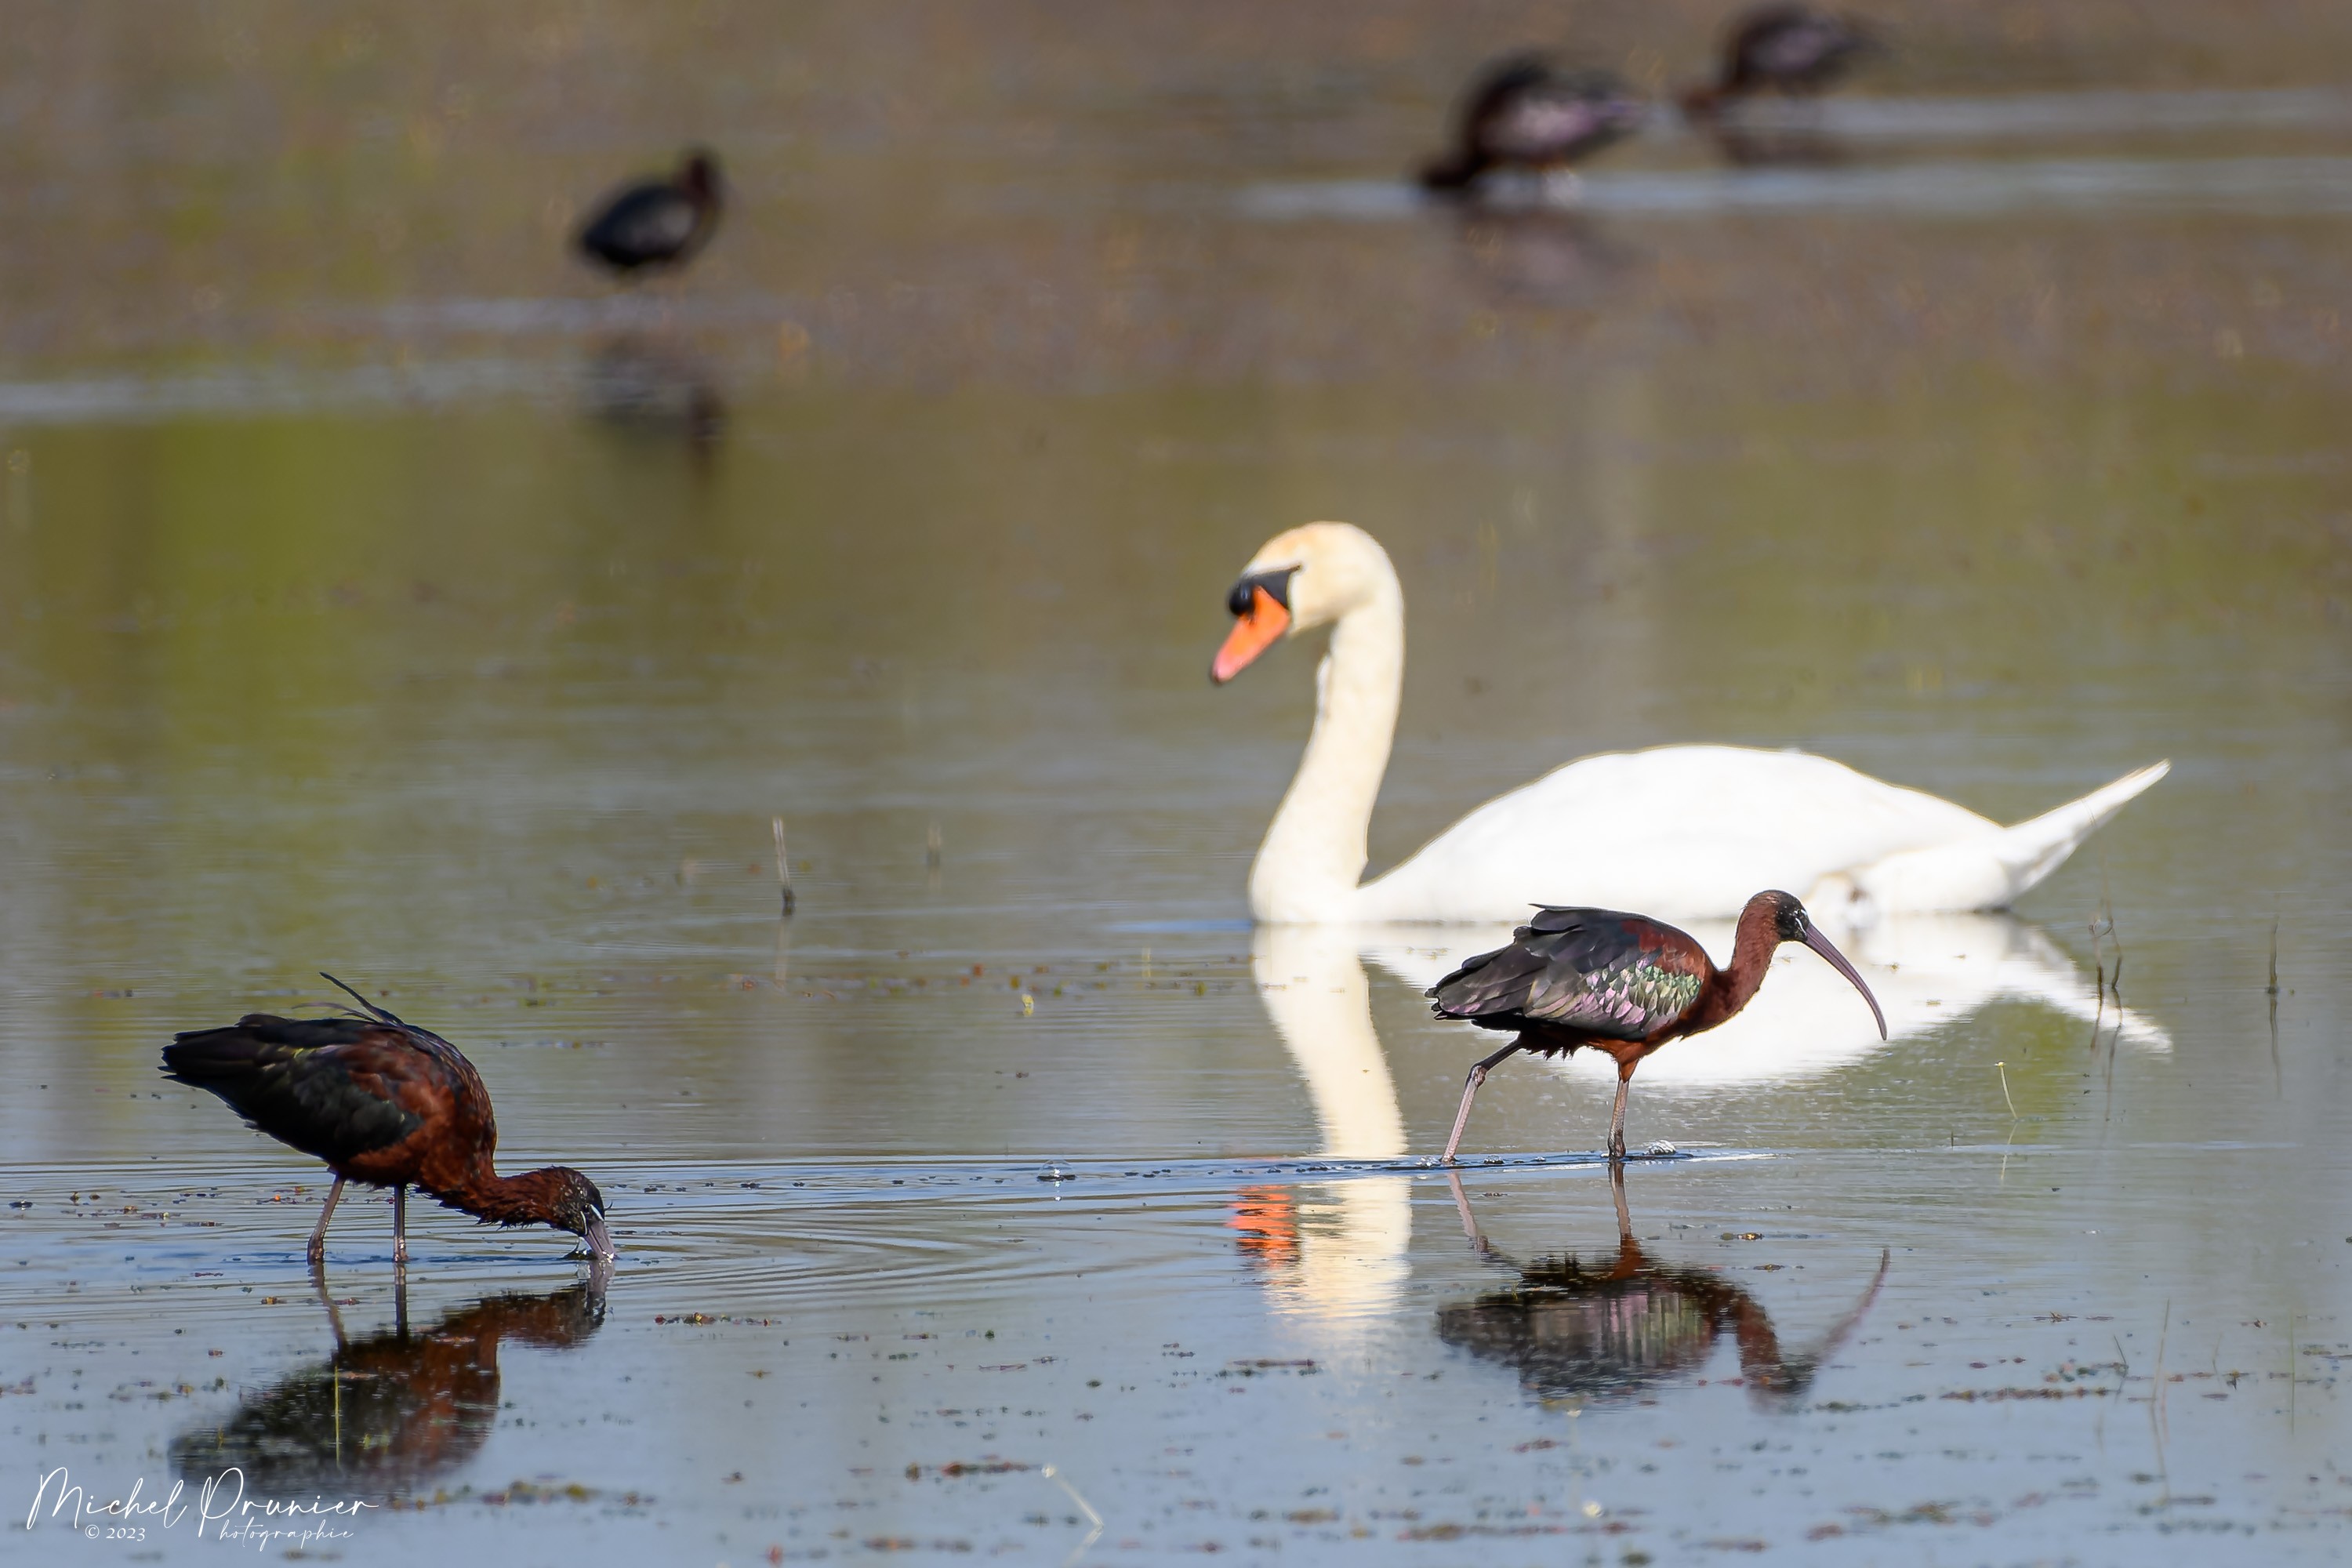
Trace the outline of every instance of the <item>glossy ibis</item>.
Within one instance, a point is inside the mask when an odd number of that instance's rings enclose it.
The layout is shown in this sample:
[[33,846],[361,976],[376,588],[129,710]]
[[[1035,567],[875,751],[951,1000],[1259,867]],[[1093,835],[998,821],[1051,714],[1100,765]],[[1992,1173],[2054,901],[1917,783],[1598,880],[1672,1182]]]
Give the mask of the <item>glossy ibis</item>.
[[1769,92],[1793,97],[1811,97],[1832,87],[1864,56],[1881,47],[1874,34],[1853,20],[1801,5],[1767,5],[1749,10],[1737,19],[1726,37],[1721,73],[1715,82],[1689,90],[1682,100],[1686,113],[1704,119],[1737,99]]
[[1779,944],[1798,942],[1818,952],[1850,981],[1869,1005],[1885,1038],[1885,1017],[1864,981],[1813,923],[1798,899],[1769,889],[1751,897],[1739,917],[1730,965],[1718,970],[1694,937],[1642,915],[1587,908],[1542,908],[1506,947],[1473,957],[1429,990],[1436,1015],[1517,1033],[1513,1042],[1473,1066],[1443,1159],[1452,1162],[1478,1089],[1493,1068],[1519,1050],[1559,1056],[1589,1047],[1610,1055],[1619,1068],[1609,1147],[1612,1161],[1624,1158],[1624,1113],[1631,1078],[1643,1058],[1674,1039],[1712,1029],[1740,1012],[1756,994]]
[[715,229],[724,203],[716,157],[705,149],[689,150],[673,177],[633,184],[609,195],[577,237],[578,248],[588,258],[627,278],[646,269],[684,265],[704,247]]
[[229,1027],[180,1033],[163,1052],[166,1076],[219,1096],[261,1132],[326,1162],[336,1177],[308,1248],[313,1263],[323,1258],[326,1231],[347,1181],[393,1188],[396,1264],[405,1261],[405,1191],[411,1184],[450,1207],[503,1226],[543,1224],[578,1235],[596,1258],[614,1256],[600,1192],[578,1171],[557,1165],[502,1178],[492,1168],[497,1132],[489,1095],[473,1065],[450,1043],[375,1005],[331,976],[325,976],[361,1004],[346,1016],[302,1021],[254,1013]]
[[1491,64],[1474,84],[1459,112],[1456,150],[1423,171],[1423,186],[1437,192],[1467,192],[1490,172],[1517,171],[1542,174],[1560,171],[1636,131],[1646,116],[1648,104],[1619,78],[1605,69],[1560,69],[1540,55],[1521,55]]
[[1541,1402],[1636,1398],[1671,1379],[1692,1377],[1703,1370],[1727,1331],[1737,1345],[1742,1381],[1751,1403],[1766,1409],[1785,1408],[1809,1393],[1815,1377],[1856,1328],[1879,1292],[1892,1259],[1884,1249],[1876,1273],[1860,1299],[1809,1351],[1785,1350],[1764,1304],[1710,1268],[1664,1263],[1652,1258],[1633,1235],[1621,1166],[1610,1172],[1619,1228],[1615,1253],[1586,1258],[1570,1252],[1519,1265],[1495,1249],[1479,1231],[1458,1178],[1449,1172],[1464,1226],[1481,1257],[1510,1266],[1519,1276],[1512,1286],[1438,1310],[1436,1330],[1442,1342],[1516,1369],[1524,1390]]
[[1370,821],[1393,737],[1404,668],[1404,596],[1390,557],[1368,533],[1342,522],[1317,522],[1276,535],[1248,562],[1226,603],[1236,620],[1211,668],[1212,680],[1225,683],[1281,639],[1332,627],[1311,738],[1249,874],[1249,906],[1257,921],[1281,924],[1517,923],[1531,903],[1563,900],[1645,909],[1666,919],[1732,919],[1757,887],[1796,888],[1811,907],[1857,924],[1879,915],[2003,908],[2056,868],[2088,835],[2168,771],[2161,762],[2041,816],[2007,828],[1958,805],[1801,752],[1685,744],[1582,758],[1477,808],[1377,880],[1360,886]]

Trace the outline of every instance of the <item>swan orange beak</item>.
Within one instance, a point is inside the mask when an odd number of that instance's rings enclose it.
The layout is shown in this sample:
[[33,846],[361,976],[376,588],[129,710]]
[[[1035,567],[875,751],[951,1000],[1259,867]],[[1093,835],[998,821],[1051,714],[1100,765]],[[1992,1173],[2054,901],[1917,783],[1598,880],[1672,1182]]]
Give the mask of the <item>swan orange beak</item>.
[[1846,978],[1860,993],[1872,1010],[1883,1040],[1888,1037],[1887,1025],[1879,1004],[1859,973],[1818,928],[1807,920],[1803,942],[1822,956]]
[[1291,619],[1289,610],[1263,585],[1252,585],[1248,607],[1239,617],[1212,663],[1212,681],[1222,686],[1244,669],[1288,629]]

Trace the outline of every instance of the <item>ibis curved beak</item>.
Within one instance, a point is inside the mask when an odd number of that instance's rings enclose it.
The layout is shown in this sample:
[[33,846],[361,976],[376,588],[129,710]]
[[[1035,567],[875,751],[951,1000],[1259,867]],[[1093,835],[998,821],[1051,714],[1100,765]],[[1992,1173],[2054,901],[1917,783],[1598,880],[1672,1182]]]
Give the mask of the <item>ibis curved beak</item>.
[[1859,973],[1809,919],[1805,924],[1804,943],[1822,956],[1853,985],[1870,1006],[1883,1040],[1888,1037],[1887,1025],[1879,1004]]
[[615,1249],[602,1215],[592,1213],[583,1235],[584,1245],[594,1258],[609,1260],[615,1257]]
[[1257,658],[1268,647],[1282,637],[1290,625],[1290,612],[1264,585],[1253,585],[1248,610],[1239,617],[1213,659],[1211,670],[1213,683],[1225,684]]

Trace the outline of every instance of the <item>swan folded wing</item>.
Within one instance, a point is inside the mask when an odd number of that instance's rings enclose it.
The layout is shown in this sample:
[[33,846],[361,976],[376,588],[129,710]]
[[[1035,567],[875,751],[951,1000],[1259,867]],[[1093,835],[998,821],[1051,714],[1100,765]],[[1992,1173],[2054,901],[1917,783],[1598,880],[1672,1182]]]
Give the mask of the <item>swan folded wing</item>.
[[334,1165],[401,1142],[424,1123],[420,1112],[401,1103],[405,1078],[398,1065],[406,1048],[404,1031],[356,1019],[293,1020],[256,1013],[231,1027],[183,1033],[163,1052],[165,1071],[173,1079],[214,1092],[238,1111],[255,1129]]

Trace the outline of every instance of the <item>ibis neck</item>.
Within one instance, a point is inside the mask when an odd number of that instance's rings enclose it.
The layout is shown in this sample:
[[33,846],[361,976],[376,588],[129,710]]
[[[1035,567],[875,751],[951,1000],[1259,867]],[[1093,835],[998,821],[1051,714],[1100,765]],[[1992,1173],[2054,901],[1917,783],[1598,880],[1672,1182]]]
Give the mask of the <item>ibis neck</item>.
[[1249,887],[1252,913],[1262,923],[1312,923],[1346,919],[1368,858],[1369,824],[1392,743],[1402,689],[1404,641],[1402,596],[1392,570],[1382,557],[1371,594],[1338,621],[1318,673],[1317,715],[1299,768],[1270,826],[1252,869]]
[[458,1184],[433,1194],[440,1202],[488,1222],[504,1225],[554,1224],[555,1200],[560,1180],[554,1168],[528,1172],[510,1177],[499,1176],[486,1166]]
[[1744,910],[1738,924],[1730,964],[1714,971],[1703,985],[1695,1012],[1694,1026],[1685,1032],[1694,1033],[1715,1026],[1740,1012],[1759,991],[1780,942],[1775,913],[1768,908]]

